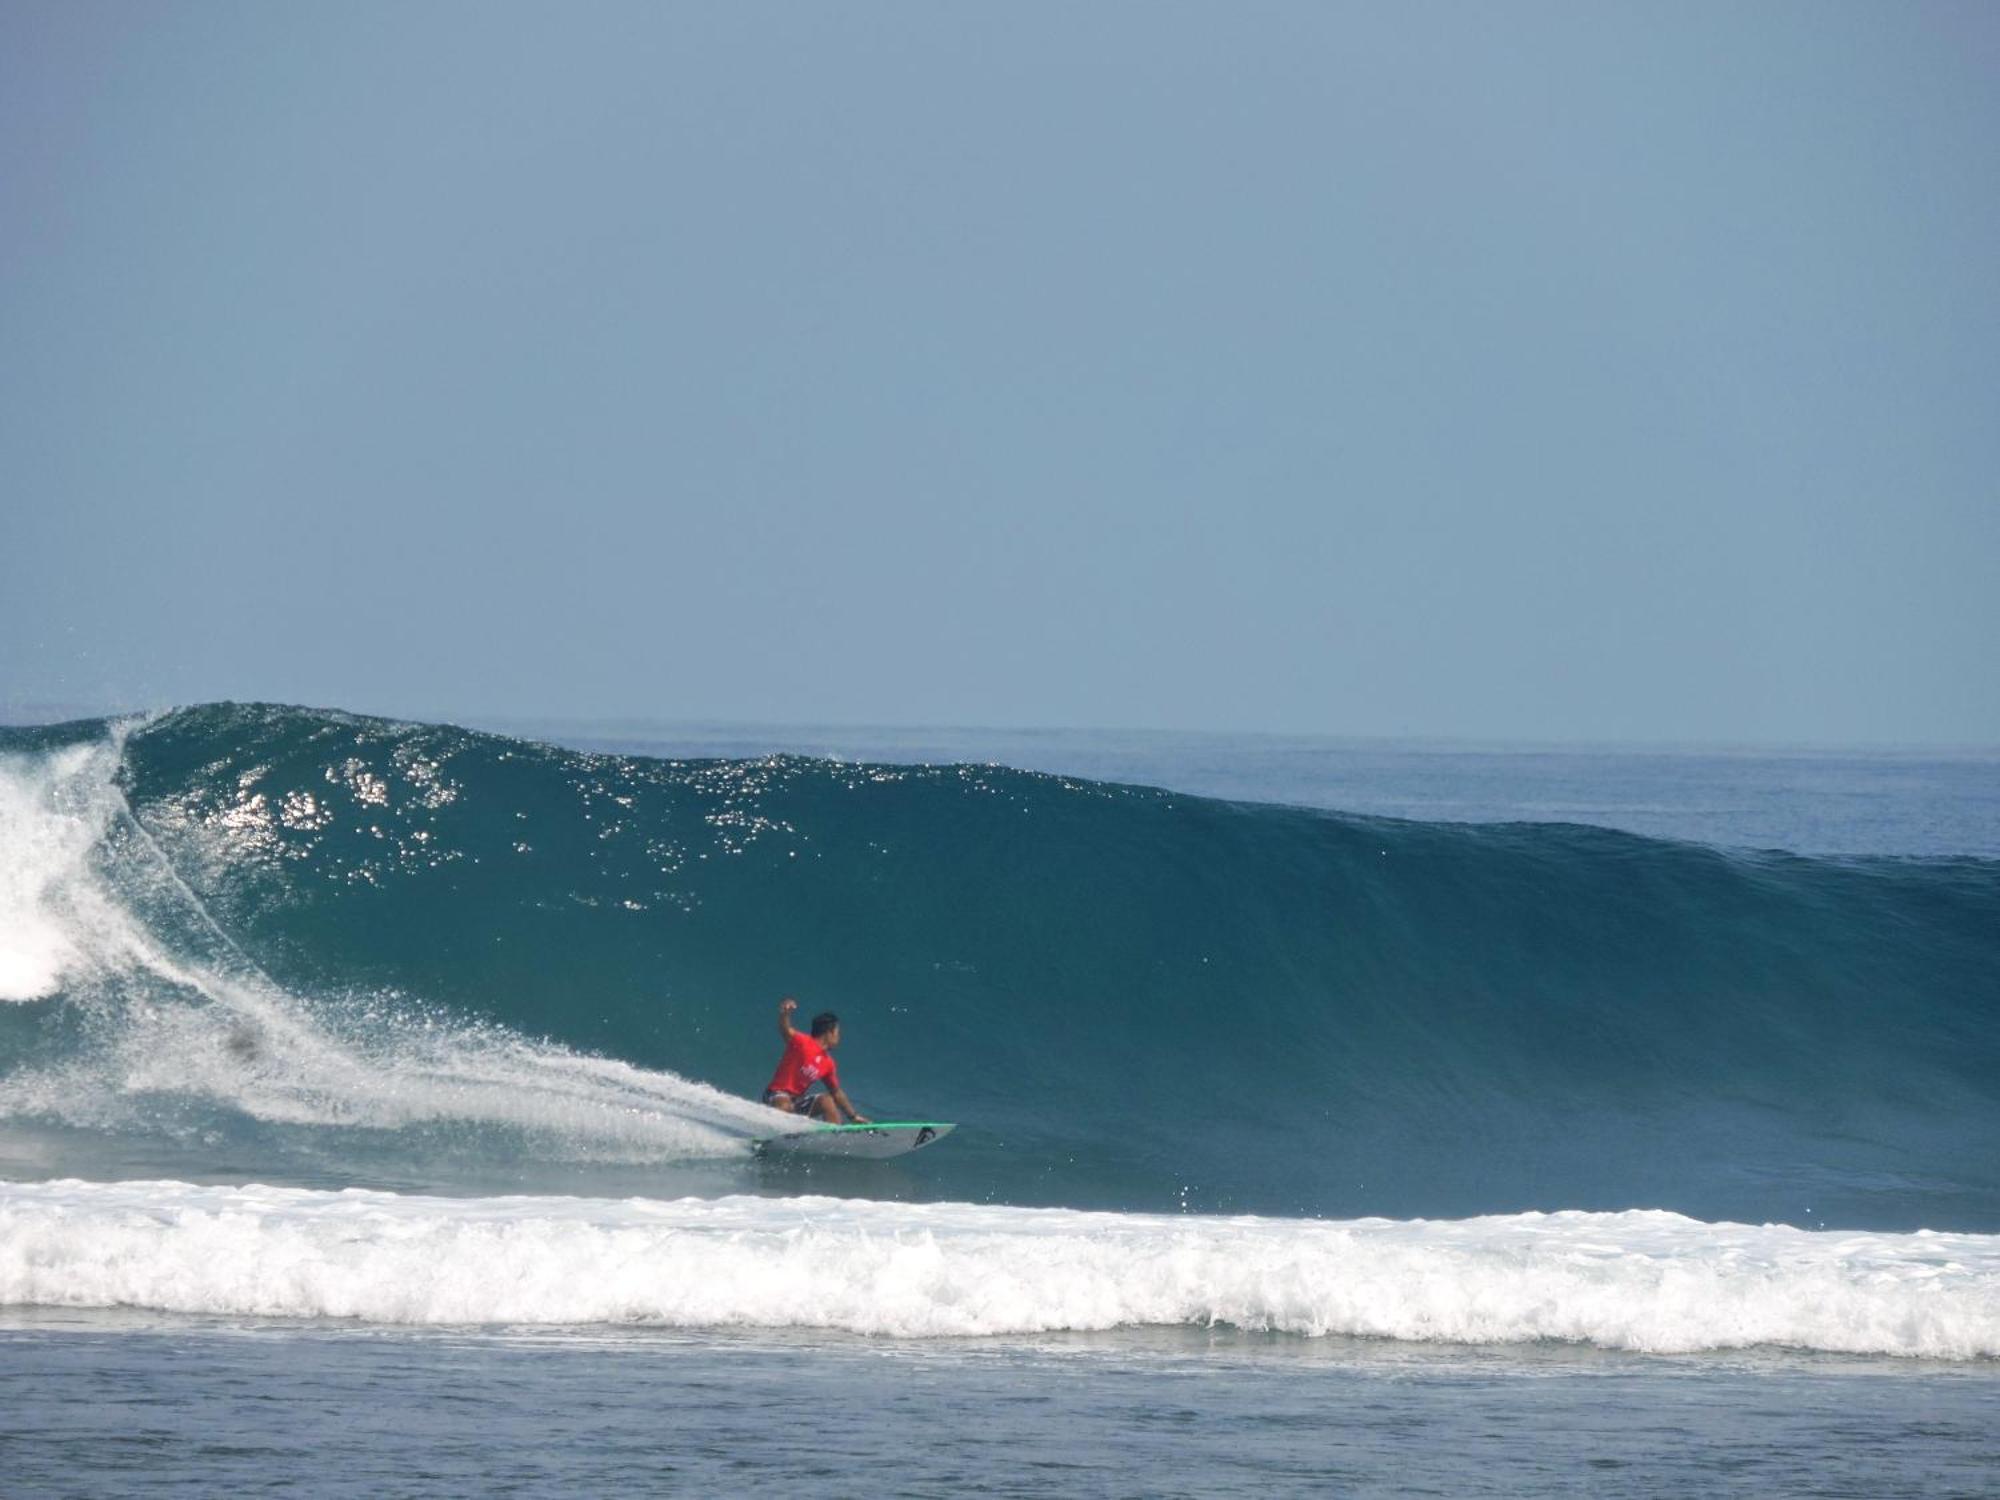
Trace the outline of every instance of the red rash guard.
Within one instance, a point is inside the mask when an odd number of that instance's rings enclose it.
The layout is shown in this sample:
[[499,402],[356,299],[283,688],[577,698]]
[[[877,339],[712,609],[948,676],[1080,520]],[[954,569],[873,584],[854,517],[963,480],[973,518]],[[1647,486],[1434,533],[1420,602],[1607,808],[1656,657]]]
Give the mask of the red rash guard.
[[794,1032],[788,1037],[784,1054],[766,1092],[801,1096],[816,1082],[824,1080],[829,1089],[838,1087],[836,1067],[833,1058],[819,1042],[805,1032]]

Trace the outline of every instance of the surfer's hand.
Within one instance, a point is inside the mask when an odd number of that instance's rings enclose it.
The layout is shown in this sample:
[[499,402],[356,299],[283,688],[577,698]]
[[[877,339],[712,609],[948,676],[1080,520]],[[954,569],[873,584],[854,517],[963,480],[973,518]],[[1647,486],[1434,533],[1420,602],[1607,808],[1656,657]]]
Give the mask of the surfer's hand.
[[780,1008],[781,1013],[789,1014],[797,1009],[797,1001],[789,996],[781,999]]

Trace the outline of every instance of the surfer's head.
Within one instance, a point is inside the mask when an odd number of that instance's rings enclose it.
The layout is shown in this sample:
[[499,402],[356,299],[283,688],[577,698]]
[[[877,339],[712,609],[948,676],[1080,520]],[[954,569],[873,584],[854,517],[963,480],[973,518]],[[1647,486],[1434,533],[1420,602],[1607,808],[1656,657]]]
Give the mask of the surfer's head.
[[839,1018],[834,1012],[828,1011],[815,1015],[810,1024],[810,1032],[813,1038],[829,1048],[837,1046],[839,1041]]

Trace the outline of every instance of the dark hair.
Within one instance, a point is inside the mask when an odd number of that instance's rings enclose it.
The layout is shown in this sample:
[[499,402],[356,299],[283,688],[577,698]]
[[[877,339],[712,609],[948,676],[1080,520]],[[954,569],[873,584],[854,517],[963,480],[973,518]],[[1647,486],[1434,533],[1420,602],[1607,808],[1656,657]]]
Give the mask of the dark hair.
[[833,1011],[827,1011],[817,1015],[811,1020],[810,1033],[816,1039],[822,1037],[839,1026],[839,1018]]

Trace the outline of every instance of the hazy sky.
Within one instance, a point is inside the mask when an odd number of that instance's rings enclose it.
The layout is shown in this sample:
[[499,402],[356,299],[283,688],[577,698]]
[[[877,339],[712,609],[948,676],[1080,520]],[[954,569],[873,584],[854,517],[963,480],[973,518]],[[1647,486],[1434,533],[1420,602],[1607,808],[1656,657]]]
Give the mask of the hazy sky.
[[1768,741],[2000,741],[2000,15],[1994,4],[842,4],[121,4],[0,2],[0,714],[37,702],[146,704],[255,697],[409,714],[1257,729],[1421,736]]

